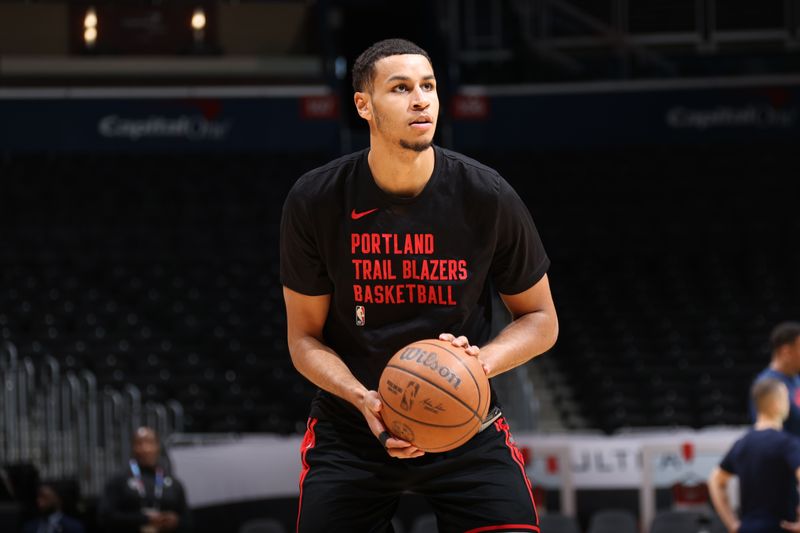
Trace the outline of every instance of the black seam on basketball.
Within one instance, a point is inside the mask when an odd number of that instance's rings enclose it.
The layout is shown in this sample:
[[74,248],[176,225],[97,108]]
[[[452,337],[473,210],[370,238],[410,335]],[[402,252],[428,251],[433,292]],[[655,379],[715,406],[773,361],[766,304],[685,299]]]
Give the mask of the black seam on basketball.
[[[482,403],[481,394],[481,388],[478,384],[476,379],[471,370],[457,353],[442,345],[426,341],[418,341],[412,344],[415,345],[426,345],[439,347],[454,356],[459,362],[468,372],[474,383],[478,394],[478,407],[479,409]],[[487,399],[487,412],[488,408],[489,399]],[[481,419],[482,418],[479,414],[477,418]]]
[[426,447],[425,451],[433,452],[437,452],[438,450],[449,451],[444,448],[452,449],[453,445],[456,444],[460,445],[463,444],[461,441],[465,442],[475,436],[479,432],[480,426],[480,422],[476,422],[478,423],[478,431],[474,432],[468,432],[463,435],[457,439],[441,446],[433,448]]
[[388,368],[393,368],[411,375],[420,379],[435,387],[449,396],[462,405],[480,421],[482,421],[481,415],[462,400],[441,387],[437,384],[422,376],[405,368],[391,364],[390,364],[385,367]]

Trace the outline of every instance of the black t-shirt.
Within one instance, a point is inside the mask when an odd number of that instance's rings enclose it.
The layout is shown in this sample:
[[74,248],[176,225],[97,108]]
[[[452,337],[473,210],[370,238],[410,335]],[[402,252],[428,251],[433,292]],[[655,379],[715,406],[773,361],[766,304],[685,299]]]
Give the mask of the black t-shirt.
[[796,471],[800,464],[800,443],[797,438],[784,432],[771,429],[764,430],[751,430],[736,442],[720,463],[720,468],[739,477],[741,518],[740,533],[763,533],[783,531],[779,525],[781,520],[797,521],[798,496]]
[[[434,170],[424,189],[412,199],[394,196],[377,187],[367,161],[368,149],[346,156],[303,175],[292,188],[284,204],[281,224],[280,271],[282,285],[305,295],[331,294],[331,304],[323,332],[325,343],[337,352],[357,379],[369,389],[376,389],[383,367],[396,351],[415,340],[437,337],[442,332],[468,336],[471,344],[481,345],[489,341],[492,316],[492,287],[503,294],[517,294],[531,287],[543,277],[550,264],[529,211],[510,185],[494,170],[460,154],[436,147]],[[358,412],[348,403],[321,391],[312,409],[312,416]]]

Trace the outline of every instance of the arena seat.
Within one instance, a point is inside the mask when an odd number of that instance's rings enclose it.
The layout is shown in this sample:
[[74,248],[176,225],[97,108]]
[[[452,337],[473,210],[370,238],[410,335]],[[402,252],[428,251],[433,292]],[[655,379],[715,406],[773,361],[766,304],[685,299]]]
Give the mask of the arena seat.
[[546,513],[539,516],[539,523],[540,527],[543,532],[558,533],[581,533],[579,525],[577,521],[574,517],[564,515],[556,513]]
[[599,511],[593,514],[589,522],[588,533],[637,533],[638,530],[636,518],[633,513],[627,510],[623,510],[607,509],[608,510]]
[[266,519],[257,519],[249,520],[239,528],[238,533],[286,533],[286,530],[278,520],[264,518]]
[[[23,355],[39,358],[52,354],[65,369],[92,369],[102,385],[138,384],[148,399],[178,399],[185,405],[189,431],[225,430],[291,433],[303,430],[314,387],[293,370],[286,345],[284,311],[278,271],[278,228],[283,198],[296,177],[328,157],[185,155],[102,155],[5,156],[0,162],[4,182],[0,210],[0,338],[13,340]],[[629,151],[605,150],[588,153],[470,154],[501,171],[530,207],[552,261],[550,280],[560,319],[560,338],[549,357],[563,379],[554,398],[570,398],[590,427],[612,433],[621,428],[658,425],[695,427],[748,423],[746,400],[751,378],[768,363],[766,336],[776,321],[798,316],[800,253],[796,246],[800,226],[790,199],[797,197],[793,147],[757,144],[751,146],[649,147]]]
[[650,527],[650,533],[699,533],[703,527],[703,521],[702,516],[698,513],[690,511],[668,511],[664,510],[657,513]]

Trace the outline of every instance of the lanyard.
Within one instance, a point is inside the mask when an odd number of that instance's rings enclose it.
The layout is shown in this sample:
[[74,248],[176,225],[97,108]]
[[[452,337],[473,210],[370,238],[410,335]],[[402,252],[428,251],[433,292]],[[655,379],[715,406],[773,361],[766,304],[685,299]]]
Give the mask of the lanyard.
[[[164,472],[163,468],[159,466],[155,471],[154,500],[154,506],[156,509],[160,508],[160,500],[162,499],[164,486]],[[129,461],[130,469],[135,479],[138,493],[143,500],[146,498],[146,492],[139,465],[133,458]]]

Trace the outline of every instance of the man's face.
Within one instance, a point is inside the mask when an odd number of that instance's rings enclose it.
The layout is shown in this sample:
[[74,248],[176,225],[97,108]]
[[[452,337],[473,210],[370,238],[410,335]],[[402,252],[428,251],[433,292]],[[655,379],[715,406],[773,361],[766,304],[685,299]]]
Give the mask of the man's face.
[[37,507],[42,514],[50,514],[58,510],[60,505],[58,496],[51,486],[43,485],[37,490]]
[[780,389],[776,396],[775,403],[776,401],[776,409],[777,413],[784,422],[787,419],[790,411],[789,394],[787,387],[781,383]]
[[[397,144],[406,149],[418,152],[426,151],[432,145],[439,109],[439,103],[432,66],[424,56],[413,54],[404,54],[385,57],[375,62],[375,72],[371,91],[364,93],[356,93],[356,101],[360,114],[374,126],[373,132],[392,144]],[[359,104],[359,94],[363,97],[367,107],[365,114]]]
[[144,428],[140,428],[136,433],[133,440],[132,453],[137,462],[142,466],[153,468],[157,465],[160,452],[160,448],[157,437],[152,430]]

